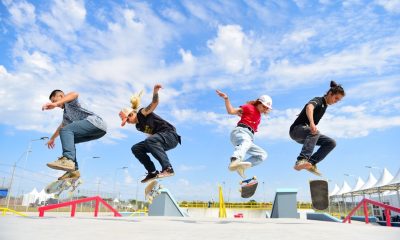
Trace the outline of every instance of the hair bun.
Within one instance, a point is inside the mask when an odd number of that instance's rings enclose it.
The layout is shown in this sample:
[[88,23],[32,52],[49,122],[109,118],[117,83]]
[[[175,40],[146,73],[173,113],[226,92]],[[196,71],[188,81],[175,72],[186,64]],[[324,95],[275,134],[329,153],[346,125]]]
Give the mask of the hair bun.
[[339,85],[335,82],[335,81],[331,80],[330,85],[330,87],[335,87]]

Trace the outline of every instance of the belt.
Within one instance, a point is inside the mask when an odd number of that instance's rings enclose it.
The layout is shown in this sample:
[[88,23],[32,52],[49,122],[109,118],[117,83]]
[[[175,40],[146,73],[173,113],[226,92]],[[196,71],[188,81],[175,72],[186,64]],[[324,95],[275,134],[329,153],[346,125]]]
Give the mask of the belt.
[[254,134],[254,130],[250,127],[242,123],[240,123],[237,125],[238,127],[247,128],[249,130],[250,130],[251,133]]

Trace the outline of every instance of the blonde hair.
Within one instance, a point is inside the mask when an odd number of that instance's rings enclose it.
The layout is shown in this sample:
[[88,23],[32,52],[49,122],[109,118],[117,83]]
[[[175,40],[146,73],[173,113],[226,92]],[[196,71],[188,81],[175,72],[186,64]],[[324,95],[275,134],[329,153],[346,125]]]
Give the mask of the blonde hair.
[[130,99],[131,107],[136,111],[137,111],[140,105],[141,99],[142,93],[143,95],[143,90],[142,90],[137,94],[133,95]]

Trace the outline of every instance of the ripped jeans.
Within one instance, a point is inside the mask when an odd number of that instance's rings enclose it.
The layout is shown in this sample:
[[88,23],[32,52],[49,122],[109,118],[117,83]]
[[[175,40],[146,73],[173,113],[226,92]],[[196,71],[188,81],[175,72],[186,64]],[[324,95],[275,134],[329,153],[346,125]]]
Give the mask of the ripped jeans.
[[[232,131],[230,137],[232,143],[235,149],[231,157],[234,157],[241,160],[252,163],[252,166],[256,166],[262,162],[267,158],[267,154],[265,150],[258,146],[254,144],[254,134],[250,132],[247,128],[239,127],[235,127]],[[245,160],[244,159],[247,153],[251,156]]]

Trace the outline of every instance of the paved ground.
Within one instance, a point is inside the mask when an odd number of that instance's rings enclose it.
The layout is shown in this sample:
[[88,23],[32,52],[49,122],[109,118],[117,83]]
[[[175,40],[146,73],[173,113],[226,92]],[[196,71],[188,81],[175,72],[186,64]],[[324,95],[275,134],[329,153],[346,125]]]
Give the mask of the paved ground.
[[248,239],[311,240],[347,240],[369,239],[390,240],[400,239],[400,228],[390,228],[355,222],[348,224],[314,221],[302,219],[233,219],[162,217],[119,217],[103,216],[96,218],[88,215],[72,217],[48,214],[44,218],[11,216],[0,216],[0,240],[24,240],[28,239],[51,240],[91,239],[96,240],[138,239],[142,240],[153,239],[189,240],[227,239],[232,240],[237,239],[244,240]]

